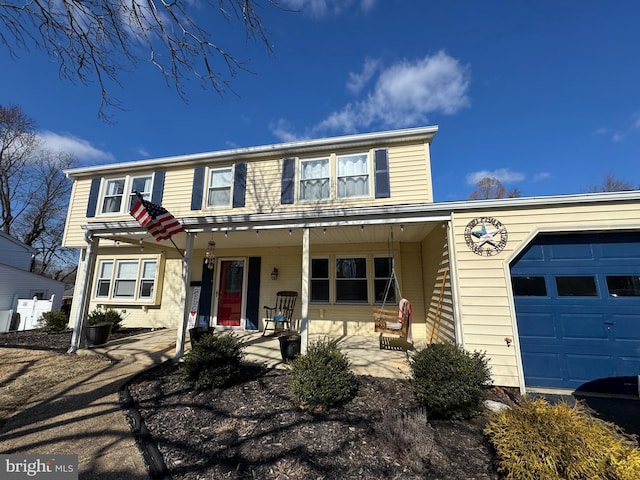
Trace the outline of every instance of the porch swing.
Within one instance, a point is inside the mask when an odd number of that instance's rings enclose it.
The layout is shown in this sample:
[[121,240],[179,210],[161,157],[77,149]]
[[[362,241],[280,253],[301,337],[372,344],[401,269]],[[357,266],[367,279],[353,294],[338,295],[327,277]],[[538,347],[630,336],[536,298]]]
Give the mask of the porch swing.
[[[380,344],[382,349],[383,343],[383,334],[388,334],[395,335],[411,344],[412,342],[412,335],[411,331],[412,317],[412,305],[407,299],[402,297],[395,269],[395,259],[393,249],[393,229],[391,229],[390,238],[390,245],[391,271],[386,283],[382,306],[374,309],[374,331],[380,333]],[[401,298],[397,309],[385,308],[392,286],[397,294],[397,298]]]

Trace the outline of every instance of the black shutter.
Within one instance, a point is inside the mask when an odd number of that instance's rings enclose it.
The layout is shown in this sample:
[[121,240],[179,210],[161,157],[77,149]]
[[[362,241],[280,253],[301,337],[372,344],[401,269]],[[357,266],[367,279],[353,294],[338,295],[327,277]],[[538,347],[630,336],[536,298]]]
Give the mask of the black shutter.
[[294,189],[295,173],[295,158],[284,158],[283,163],[281,185],[281,204],[294,204],[294,195],[295,187]]
[[153,184],[152,191],[151,201],[157,205],[161,205],[163,196],[163,192],[165,176],[165,171],[155,171]]
[[386,198],[390,197],[390,186],[389,173],[388,154],[388,150],[386,149],[378,149],[374,151],[375,186],[375,198]]
[[86,218],[95,217],[100,185],[101,181],[101,178],[92,178],[91,185],[89,195],[87,209],[86,214]]
[[244,207],[245,205],[246,180],[247,174],[247,165],[245,161],[240,163],[236,163],[234,169],[234,179],[233,202],[233,208]]
[[202,208],[203,195],[204,183],[204,179],[205,167],[201,166],[194,169],[194,178],[192,188],[191,210],[201,210]]
[[246,330],[258,330],[260,313],[259,306],[260,281],[261,261],[261,257],[249,257],[248,262],[247,302],[247,309]]

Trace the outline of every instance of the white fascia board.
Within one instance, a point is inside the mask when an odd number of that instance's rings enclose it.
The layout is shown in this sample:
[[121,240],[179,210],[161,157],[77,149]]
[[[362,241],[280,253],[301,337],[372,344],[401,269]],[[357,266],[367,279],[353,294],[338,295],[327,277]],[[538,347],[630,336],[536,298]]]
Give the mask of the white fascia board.
[[439,126],[429,126],[413,128],[317,139],[296,141],[284,143],[201,153],[117,163],[87,167],[70,169],[63,171],[68,178],[80,177],[115,171],[131,171],[162,167],[193,165],[201,164],[207,162],[217,162],[230,160],[239,161],[277,155],[285,156],[320,151],[325,151],[329,148],[337,149],[351,147],[362,146],[368,148],[401,142],[414,141],[423,141],[430,144]]

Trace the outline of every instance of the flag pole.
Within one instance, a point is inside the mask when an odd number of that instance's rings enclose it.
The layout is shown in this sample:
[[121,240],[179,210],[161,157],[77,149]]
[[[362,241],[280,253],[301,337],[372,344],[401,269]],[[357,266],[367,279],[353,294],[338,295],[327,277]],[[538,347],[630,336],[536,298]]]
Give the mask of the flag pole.
[[181,256],[183,259],[184,257],[184,255],[173,240],[174,239],[170,238],[169,239]]

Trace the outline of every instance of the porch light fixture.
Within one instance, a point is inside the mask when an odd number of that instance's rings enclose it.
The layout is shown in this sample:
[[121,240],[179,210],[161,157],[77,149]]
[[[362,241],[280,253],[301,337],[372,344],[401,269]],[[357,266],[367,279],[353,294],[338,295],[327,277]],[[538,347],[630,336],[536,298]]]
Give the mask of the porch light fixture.
[[215,262],[215,258],[214,253],[216,245],[214,241],[211,239],[208,243],[206,252],[205,257],[205,263],[207,267],[209,270],[213,270]]
[[272,280],[277,280],[279,273],[278,269],[274,266],[274,267],[270,275]]

